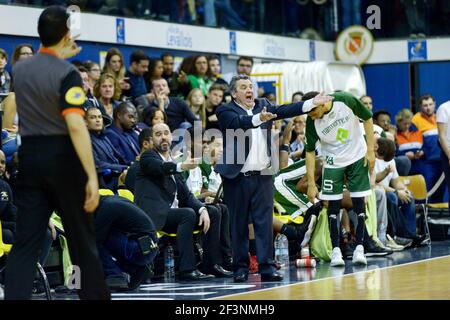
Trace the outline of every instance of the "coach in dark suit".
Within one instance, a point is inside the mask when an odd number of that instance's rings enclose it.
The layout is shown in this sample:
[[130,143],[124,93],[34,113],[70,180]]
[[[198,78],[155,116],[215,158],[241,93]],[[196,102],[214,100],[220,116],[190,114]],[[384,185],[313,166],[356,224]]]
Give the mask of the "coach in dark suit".
[[[216,171],[221,174],[223,181],[224,199],[230,213],[234,268],[234,282],[245,282],[248,278],[249,267],[248,248],[248,231],[249,215],[251,215],[255,233],[257,257],[262,281],[280,281],[284,278],[276,271],[273,258],[273,233],[272,229],[273,193],[272,178],[271,174],[276,164],[271,157],[271,129],[273,120],[292,117],[309,112],[315,105],[319,105],[329,101],[331,97],[320,95],[313,100],[276,107],[272,105],[265,99],[254,99],[253,86],[249,76],[234,76],[230,83],[230,91],[233,101],[218,108],[216,113],[223,136],[223,150],[222,159],[216,166]],[[277,148],[274,156],[279,153]]]
[[135,203],[151,217],[157,229],[177,233],[177,244],[180,254],[180,278],[190,280],[214,278],[212,274],[204,274],[196,269],[192,234],[196,225],[203,225],[203,239],[205,262],[205,270],[217,276],[231,276],[231,273],[220,266],[220,242],[219,238],[220,232],[220,212],[211,206],[208,210],[189,190],[181,175],[181,171],[195,168],[197,164],[195,160],[190,160],[176,164],[170,156],[170,148],[172,141],[172,137],[169,127],[165,124],[158,124],[153,126],[151,135],[154,147],[141,155],[135,185]]

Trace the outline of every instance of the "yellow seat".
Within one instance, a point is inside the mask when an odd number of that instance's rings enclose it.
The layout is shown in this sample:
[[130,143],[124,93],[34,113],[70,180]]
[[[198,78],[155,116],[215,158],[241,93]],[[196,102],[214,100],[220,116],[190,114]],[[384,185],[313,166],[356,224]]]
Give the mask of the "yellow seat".
[[[176,237],[176,233],[168,233],[164,231],[161,231],[161,230],[157,232],[158,239],[159,238],[160,238],[164,236],[172,237]],[[200,234],[202,230],[198,229],[199,230],[194,230],[193,233],[195,235]]]
[[2,255],[8,255],[12,248],[12,244],[7,244],[3,243],[2,233],[2,229],[1,222],[0,220],[0,257],[4,256]]
[[118,195],[127,199],[132,202],[134,202],[134,197],[133,193],[130,190],[126,189],[118,189]]
[[108,189],[99,189],[99,195],[104,196],[113,196],[114,194],[114,192],[112,190]]
[[448,203],[439,203],[429,204],[428,201],[430,194],[427,190],[425,178],[421,175],[414,175],[412,176],[407,176],[399,177],[400,181],[412,192],[416,200],[424,201],[424,203],[416,204],[416,207],[421,207],[423,211],[424,215],[425,225],[425,231],[427,236],[427,240],[430,245],[431,240],[428,223],[428,208],[448,209]]

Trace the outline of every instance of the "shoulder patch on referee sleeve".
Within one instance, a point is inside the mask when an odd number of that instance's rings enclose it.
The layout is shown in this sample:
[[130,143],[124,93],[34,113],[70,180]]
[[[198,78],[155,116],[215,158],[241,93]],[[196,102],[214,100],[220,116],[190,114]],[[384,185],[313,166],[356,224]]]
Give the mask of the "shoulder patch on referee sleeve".
[[68,104],[75,105],[83,105],[86,99],[86,95],[81,87],[72,87],[67,91],[65,95],[65,99]]

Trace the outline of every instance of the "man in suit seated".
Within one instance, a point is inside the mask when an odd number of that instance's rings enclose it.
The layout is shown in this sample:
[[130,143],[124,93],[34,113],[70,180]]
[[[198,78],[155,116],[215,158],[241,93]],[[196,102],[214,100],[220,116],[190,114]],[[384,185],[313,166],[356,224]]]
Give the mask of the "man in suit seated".
[[[149,215],[155,224],[157,230],[176,232],[177,236],[177,244],[180,255],[179,271],[181,280],[201,280],[213,278],[217,276],[229,276],[230,272],[222,268],[215,257],[220,250],[219,236],[220,232],[220,212],[214,208],[207,209],[189,190],[180,173],[185,170],[194,169],[198,164],[198,160],[190,159],[178,164],[172,161],[171,153],[172,135],[169,128],[166,124],[156,124],[152,129],[153,149],[144,152],[140,158],[140,166],[136,176],[135,189],[135,203]],[[205,270],[213,274],[205,274],[197,270],[194,252],[193,237],[192,233],[196,225],[203,226],[203,244],[205,260]]]

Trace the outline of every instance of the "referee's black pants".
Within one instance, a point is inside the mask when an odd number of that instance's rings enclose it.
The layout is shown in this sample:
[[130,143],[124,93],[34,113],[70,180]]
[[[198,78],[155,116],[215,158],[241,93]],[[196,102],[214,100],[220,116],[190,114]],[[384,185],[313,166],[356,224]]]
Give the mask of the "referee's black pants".
[[[19,152],[19,174],[17,188],[17,195],[18,213],[16,227],[16,239],[11,252],[7,260],[5,286],[5,299],[30,299],[36,265],[51,213],[56,210],[62,219],[69,248],[72,264],[79,267],[80,273],[77,278],[76,273],[72,283],[78,292],[80,299],[110,299],[110,294],[105,282],[103,272],[96,245],[93,221],[93,214],[87,214],[83,208],[85,197],[85,186],[87,178],[75,151],[69,136],[24,137]],[[77,283],[77,279],[82,280]]]

